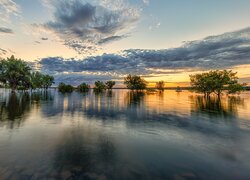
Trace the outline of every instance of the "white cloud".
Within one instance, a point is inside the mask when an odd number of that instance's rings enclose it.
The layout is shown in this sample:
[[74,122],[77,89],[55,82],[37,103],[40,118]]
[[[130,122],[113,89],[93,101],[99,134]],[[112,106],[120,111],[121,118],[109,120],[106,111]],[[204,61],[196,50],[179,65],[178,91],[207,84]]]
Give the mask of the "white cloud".
[[[80,60],[74,59],[67,59],[56,57],[45,58],[40,61],[41,69],[44,72],[54,75],[58,78],[61,78],[56,82],[64,80],[68,83],[76,84],[79,80],[83,81],[87,80],[88,82],[92,83],[90,76],[91,76],[93,80],[100,79],[118,79],[129,73],[147,76],[152,76],[155,74],[172,74],[180,71],[191,71],[217,69],[226,69],[234,67],[234,66],[250,64],[250,27],[242,30],[238,31],[210,37],[197,41],[186,42],[183,46],[171,49],[155,50],[132,49],[124,51],[122,54],[105,54],[101,56],[95,56]],[[77,77],[75,81],[73,77]]]
[[149,5],[150,1],[148,0],[143,0],[143,3],[147,5]]
[[35,24],[34,27],[42,28],[54,33],[59,38],[64,41],[64,45],[74,49],[79,53],[85,53],[97,51],[100,47],[99,44],[107,43],[127,37],[129,32],[134,28],[139,18],[140,12],[138,9],[133,7],[121,0],[109,1],[111,0],[91,1],[91,4],[81,0],[72,0],[68,1],[64,0],[56,1],[50,1],[46,0],[45,2],[46,6],[51,6],[54,11],[54,19],[44,24]]
[[20,7],[12,0],[0,0],[0,22],[8,22],[11,16],[19,16],[21,12]]

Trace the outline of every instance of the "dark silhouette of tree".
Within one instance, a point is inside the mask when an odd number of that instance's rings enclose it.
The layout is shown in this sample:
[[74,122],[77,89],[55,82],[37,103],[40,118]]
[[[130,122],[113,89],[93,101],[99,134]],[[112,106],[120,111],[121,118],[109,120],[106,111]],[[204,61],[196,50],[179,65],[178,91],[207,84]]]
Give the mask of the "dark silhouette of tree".
[[110,90],[111,90],[116,83],[114,82],[116,81],[107,81],[105,84],[107,89]]
[[161,91],[163,91],[165,86],[165,82],[163,81],[159,81],[158,83],[157,81],[155,88]]
[[66,85],[65,83],[60,83],[58,87],[59,92],[64,93],[70,93],[74,91],[74,87],[70,85]]
[[142,78],[139,76],[133,75],[135,76],[133,76],[129,74],[128,76],[124,78],[124,83],[127,87],[128,88],[132,90],[142,90],[146,89],[147,85],[147,81],[146,81]]
[[106,89],[106,85],[102,82],[100,81],[96,81],[95,84],[94,91],[97,92],[102,92]]
[[90,85],[86,84],[87,83],[83,83],[81,84],[77,87],[78,91],[84,93],[84,92],[88,92],[90,88]]

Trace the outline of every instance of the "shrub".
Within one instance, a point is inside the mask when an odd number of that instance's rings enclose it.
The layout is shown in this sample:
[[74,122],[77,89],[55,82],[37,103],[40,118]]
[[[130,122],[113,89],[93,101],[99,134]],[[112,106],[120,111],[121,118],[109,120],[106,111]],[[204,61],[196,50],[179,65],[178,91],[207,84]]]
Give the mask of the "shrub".
[[111,90],[116,83],[114,82],[116,81],[107,81],[105,84],[107,89],[110,90]]
[[102,82],[100,81],[96,81],[95,84],[94,91],[99,92],[101,92],[106,89],[106,85]]
[[146,89],[147,85],[147,81],[146,81],[142,78],[140,76],[136,76],[128,75],[128,76],[124,78],[124,83],[127,87],[128,88],[132,90],[142,90]]
[[79,92],[88,92],[90,88],[91,87],[87,84],[85,83],[81,83],[83,84],[80,84],[77,88]]
[[64,93],[69,93],[73,92],[74,88],[73,86],[64,84],[65,83],[60,83],[58,87],[59,92]]
[[156,89],[161,90],[159,91],[163,91],[165,86],[165,82],[164,81],[160,81],[156,83]]

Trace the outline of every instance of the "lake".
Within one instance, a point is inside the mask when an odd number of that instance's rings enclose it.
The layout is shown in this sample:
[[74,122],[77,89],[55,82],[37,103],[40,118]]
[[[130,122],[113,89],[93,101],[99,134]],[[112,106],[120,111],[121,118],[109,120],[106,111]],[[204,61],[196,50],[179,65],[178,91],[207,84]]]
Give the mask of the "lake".
[[208,100],[197,94],[185,91],[179,93],[169,90],[159,93],[134,93],[127,90],[116,90],[99,94],[91,93],[81,94],[76,92],[63,95],[54,90],[46,92],[20,93],[11,94],[8,90],[0,89],[0,179],[97,179],[101,180],[110,179],[177,179],[250,179],[250,92],[245,92],[238,96],[223,96],[220,100],[213,98]]

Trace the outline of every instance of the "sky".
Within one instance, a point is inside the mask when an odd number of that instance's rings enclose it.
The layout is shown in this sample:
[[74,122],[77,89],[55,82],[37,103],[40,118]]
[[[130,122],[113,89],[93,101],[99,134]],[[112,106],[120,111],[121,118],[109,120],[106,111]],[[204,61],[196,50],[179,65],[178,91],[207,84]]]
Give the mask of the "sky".
[[56,77],[56,83],[64,82],[76,85],[85,82],[92,84],[96,80],[115,80],[120,83],[126,74],[134,74],[143,76],[146,80],[152,83],[161,80],[167,81],[167,86],[188,86],[189,75],[206,71],[218,69],[229,69],[237,72],[241,82],[250,83],[250,10],[250,0],[211,0],[207,1],[193,0],[0,0],[0,57],[5,58],[13,54],[31,64],[33,68],[52,75]]

